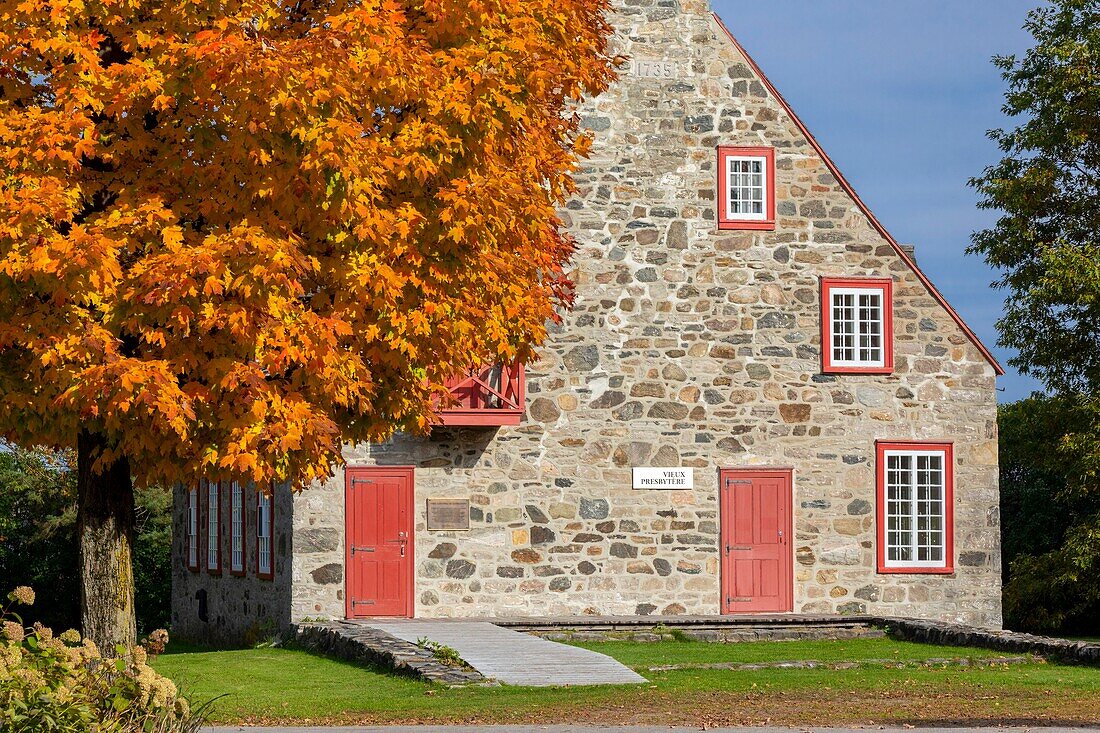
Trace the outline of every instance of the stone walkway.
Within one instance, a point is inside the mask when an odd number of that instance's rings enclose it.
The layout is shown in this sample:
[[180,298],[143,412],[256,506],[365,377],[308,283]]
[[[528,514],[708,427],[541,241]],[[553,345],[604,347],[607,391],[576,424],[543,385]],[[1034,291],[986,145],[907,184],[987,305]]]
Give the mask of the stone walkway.
[[422,637],[455,649],[467,663],[487,678],[511,685],[532,686],[565,686],[645,683],[644,678],[612,658],[595,652],[550,641],[500,627],[488,622],[449,620],[376,620],[358,622],[414,644]]

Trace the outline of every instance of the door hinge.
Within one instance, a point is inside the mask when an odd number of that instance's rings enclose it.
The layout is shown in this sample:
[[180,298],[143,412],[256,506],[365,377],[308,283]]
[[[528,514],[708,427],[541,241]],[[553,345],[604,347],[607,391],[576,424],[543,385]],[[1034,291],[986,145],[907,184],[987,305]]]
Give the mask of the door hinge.
[[363,552],[372,553],[376,551],[376,547],[356,546],[351,546],[351,554],[354,556],[356,552]]
[[727,598],[727,604],[734,603],[746,602],[750,602],[754,599],[751,597],[734,597],[730,598]]
[[371,600],[362,600],[364,601],[356,600],[351,600],[351,604],[353,607],[357,605],[375,605],[376,602]]
[[352,478],[351,482],[353,487],[357,484],[372,484],[376,482],[370,479]]
[[753,481],[749,480],[741,479],[726,479],[726,486],[735,485],[752,485]]

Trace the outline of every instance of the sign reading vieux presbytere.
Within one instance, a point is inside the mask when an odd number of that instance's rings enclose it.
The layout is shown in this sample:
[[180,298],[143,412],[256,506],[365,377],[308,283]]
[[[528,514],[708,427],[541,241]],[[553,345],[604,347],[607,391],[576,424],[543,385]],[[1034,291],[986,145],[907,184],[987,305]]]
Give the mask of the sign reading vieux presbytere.
[[638,490],[653,489],[676,490],[686,490],[693,489],[693,469],[678,467],[634,467],[633,472],[633,489]]

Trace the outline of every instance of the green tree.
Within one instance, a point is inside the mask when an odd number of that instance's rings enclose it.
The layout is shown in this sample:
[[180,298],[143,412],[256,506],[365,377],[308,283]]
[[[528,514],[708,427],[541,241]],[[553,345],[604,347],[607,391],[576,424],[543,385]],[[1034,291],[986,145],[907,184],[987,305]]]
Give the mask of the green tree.
[[1077,477],[1083,470],[1070,438],[1082,432],[1081,420],[1088,424],[1088,415],[1075,400],[1037,395],[999,407],[1002,546],[1004,569],[1004,614],[1007,627],[1039,632],[1060,631],[1096,632],[1095,620],[1100,617],[1100,563],[1087,548],[1078,547],[1083,532],[1087,533],[1100,507],[1097,494],[1080,490]]
[[[73,591],[80,583],[78,543],[76,534],[77,492],[72,452],[55,453],[40,449],[29,450],[15,447],[0,448],[0,577],[8,586],[26,585],[37,589],[39,620],[56,629],[78,628],[81,621],[79,594]],[[135,493],[136,515],[134,562],[136,621],[139,634],[168,626],[170,618],[171,578],[171,492],[159,487],[139,488]]]
[[[1029,14],[1025,25],[1035,43],[1024,55],[995,57],[1007,86],[1004,110],[1017,126],[989,133],[1002,150],[1002,159],[971,182],[981,196],[981,207],[1002,212],[993,226],[974,235],[970,252],[980,255],[1001,274],[995,285],[1006,291],[1005,313],[998,323],[1001,344],[1018,352],[1009,362],[1023,373],[1038,377],[1055,397],[1053,401],[1024,405],[1007,415],[1010,435],[1021,418],[1038,422],[1023,426],[1019,445],[1002,444],[1010,461],[1014,450],[1031,441],[1027,454],[1049,449],[1056,458],[1054,475],[1038,469],[1024,471],[1021,480],[1030,481],[1030,488],[1015,498],[1030,504],[1064,501],[1080,510],[1057,518],[1064,530],[1038,540],[1036,529],[1010,523],[1023,520],[1027,512],[1005,514],[1006,552],[1015,553],[1017,539],[1037,540],[1036,548],[1059,544],[1048,552],[1020,556],[1010,567],[1010,582],[1006,592],[1006,614],[1013,616],[1012,604],[1031,595],[1050,615],[1034,623],[1049,628],[1068,622],[1090,604],[1099,585],[1090,579],[1100,573],[1100,513],[1084,511],[1095,507],[1100,479],[1100,108],[1100,0],[1055,0]],[[1057,424],[1040,428],[1054,414]],[[1026,522],[1046,522],[1033,516]]]
[[994,59],[1008,85],[1004,112],[1020,123],[1013,129],[990,132],[1004,153],[1002,160],[972,182],[982,196],[982,207],[1003,212],[993,227],[975,234],[972,249],[1003,274],[996,284],[1007,291],[1005,314],[999,323],[1002,344],[1018,351],[1011,363],[1026,374],[1033,374],[1057,392],[1091,392],[1100,387],[1100,184],[1100,0],[1057,0],[1051,6],[1032,11],[1025,26],[1035,38],[1035,46],[1021,57],[1005,56]]

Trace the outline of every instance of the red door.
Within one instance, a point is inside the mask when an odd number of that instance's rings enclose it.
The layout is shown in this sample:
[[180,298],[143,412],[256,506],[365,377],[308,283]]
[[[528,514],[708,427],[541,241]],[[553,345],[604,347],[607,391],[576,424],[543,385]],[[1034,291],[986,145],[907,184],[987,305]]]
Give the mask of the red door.
[[411,617],[413,613],[413,472],[411,468],[369,467],[348,467],[346,471],[346,565],[347,569],[346,612],[348,618],[379,616]]
[[793,562],[790,548],[791,530],[792,476],[790,471],[768,470],[723,470],[720,475],[722,534],[722,607],[724,614],[788,612],[793,610]]

